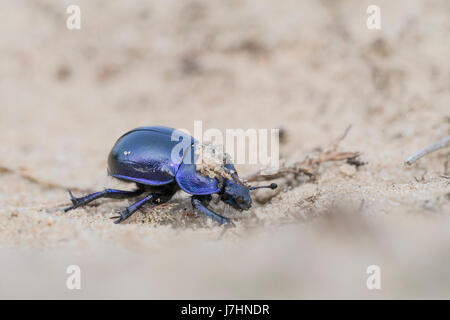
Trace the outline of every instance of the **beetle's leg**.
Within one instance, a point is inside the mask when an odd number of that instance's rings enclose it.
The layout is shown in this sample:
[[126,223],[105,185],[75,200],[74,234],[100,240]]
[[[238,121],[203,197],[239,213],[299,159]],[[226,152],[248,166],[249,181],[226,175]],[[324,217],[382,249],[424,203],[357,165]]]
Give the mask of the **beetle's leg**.
[[170,200],[174,194],[175,193],[171,192],[166,194],[152,193],[148,194],[146,197],[130,206],[124,209],[120,214],[120,216],[111,217],[111,219],[114,219],[119,218],[113,222],[117,224],[127,219],[128,218],[141,207],[146,203],[149,202],[156,206],[160,204],[164,203]]
[[234,225],[231,221],[231,220],[218,214],[211,210],[206,207],[211,199],[211,196],[195,196],[195,195],[191,197],[191,201],[192,205],[194,208],[210,217],[221,225],[223,224],[228,227]]
[[78,198],[74,197],[71,191],[69,189],[69,194],[71,198],[72,206],[64,209],[65,212],[87,204],[97,199],[102,198],[107,198],[122,199],[134,197],[140,195],[145,191],[142,189],[138,189],[134,191],[127,191],[112,189],[105,189],[105,190],[98,192],[93,193],[83,197]]
[[[154,203],[156,202],[155,200],[157,199],[159,195],[154,193],[150,193],[145,197],[137,202],[121,211],[120,215],[117,220],[114,221],[115,225],[127,219],[128,218],[141,207],[146,203],[150,201]],[[114,217],[112,218],[116,218],[118,217]]]

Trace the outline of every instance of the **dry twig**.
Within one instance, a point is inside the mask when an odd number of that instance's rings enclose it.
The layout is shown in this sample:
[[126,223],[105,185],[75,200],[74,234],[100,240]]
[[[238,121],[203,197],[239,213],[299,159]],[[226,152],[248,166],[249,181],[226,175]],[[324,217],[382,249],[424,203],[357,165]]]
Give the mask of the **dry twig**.
[[418,151],[407,158],[404,162],[405,164],[410,165],[411,165],[421,158],[433,152],[446,147],[450,146],[450,135],[449,135],[430,145],[426,146],[422,148]]

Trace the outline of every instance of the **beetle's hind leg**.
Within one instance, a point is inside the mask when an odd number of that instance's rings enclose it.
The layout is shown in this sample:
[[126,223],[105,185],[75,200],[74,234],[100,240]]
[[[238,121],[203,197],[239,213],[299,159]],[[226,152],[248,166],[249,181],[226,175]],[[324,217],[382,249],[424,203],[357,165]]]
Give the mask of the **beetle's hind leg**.
[[105,190],[93,193],[86,196],[77,198],[73,196],[72,192],[70,190],[68,191],[71,198],[71,201],[73,205],[69,207],[64,209],[65,212],[79,207],[87,204],[97,199],[102,198],[124,199],[127,198],[135,197],[141,194],[146,190],[142,189],[138,189],[134,191],[127,191],[112,189],[105,189]]
[[192,196],[191,199],[192,206],[197,210],[205,214],[210,217],[221,225],[223,224],[227,227],[229,227],[234,226],[234,225],[231,220],[216,213],[208,208],[207,207],[211,199],[211,196],[207,195],[209,196]]

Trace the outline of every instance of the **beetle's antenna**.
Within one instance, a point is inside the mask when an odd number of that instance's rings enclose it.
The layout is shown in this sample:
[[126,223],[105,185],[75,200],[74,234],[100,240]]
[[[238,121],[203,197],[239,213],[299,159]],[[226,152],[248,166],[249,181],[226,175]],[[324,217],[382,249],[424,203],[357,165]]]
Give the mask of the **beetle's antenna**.
[[275,183],[271,183],[270,185],[264,186],[254,186],[247,188],[250,190],[252,190],[264,188],[276,189],[277,188],[277,184]]

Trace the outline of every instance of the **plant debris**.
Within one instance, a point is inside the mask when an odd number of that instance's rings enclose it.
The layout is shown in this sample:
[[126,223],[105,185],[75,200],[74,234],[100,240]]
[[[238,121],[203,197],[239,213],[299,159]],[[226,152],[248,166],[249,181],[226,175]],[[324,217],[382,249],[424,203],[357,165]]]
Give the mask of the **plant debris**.
[[319,151],[319,154],[315,156],[308,156],[302,161],[288,164],[286,160],[282,161],[282,166],[274,172],[267,173],[263,169],[247,177],[246,180],[250,182],[255,181],[265,181],[280,178],[290,174],[292,174],[296,177],[302,175],[306,175],[310,180],[315,181],[319,173],[320,164],[327,162],[340,161],[345,160],[349,163],[357,167],[367,164],[357,158],[362,154],[360,152],[338,151],[337,150],[341,141],[346,137],[352,126],[348,126],[342,135],[332,143],[330,145],[325,151]]

